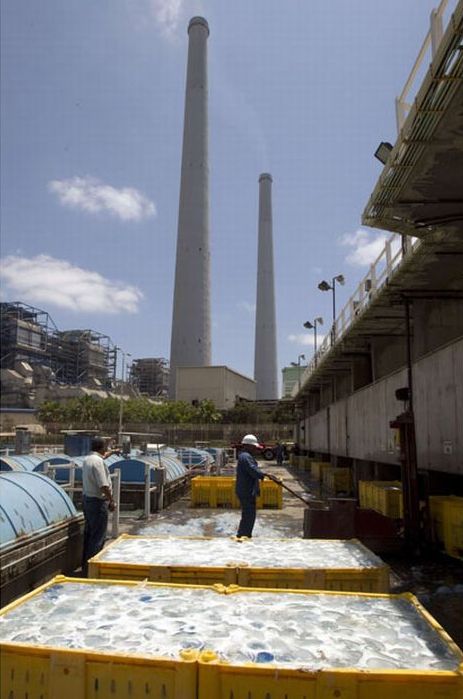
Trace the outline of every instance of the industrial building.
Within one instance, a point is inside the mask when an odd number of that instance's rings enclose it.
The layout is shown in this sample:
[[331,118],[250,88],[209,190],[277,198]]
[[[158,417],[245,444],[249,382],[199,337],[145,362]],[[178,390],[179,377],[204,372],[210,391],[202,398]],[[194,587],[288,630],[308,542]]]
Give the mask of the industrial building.
[[168,359],[163,358],[140,358],[134,360],[131,365],[129,379],[130,383],[137,389],[140,394],[150,397],[166,397],[168,393],[170,372]]
[[293,393],[293,389],[297,389],[300,379],[304,370],[304,366],[297,365],[295,366],[284,367],[282,370],[282,398],[290,399]]
[[[385,165],[361,219],[365,225],[394,232],[337,318],[293,392],[301,418],[296,427],[296,437],[308,454],[352,469],[354,490],[361,479],[401,477],[404,484],[405,525],[417,536],[419,494],[461,492],[463,471],[463,202],[462,197],[463,165],[463,55],[460,47],[463,28],[463,5],[460,1],[444,33],[440,13],[433,13],[432,24],[418,59],[400,97],[396,100],[398,133],[395,145],[382,143],[376,154]],[[413,77],[429,52],[432,60],[414,101],[408,93]]]
[[63,387],[82,387],[104,393],[113,388],[116,372],[117,350],[107,335],[88,329],[60,331],[47,312],[20,302],[2,302],[0,306],[2,404],[11,407],[32,407],[47,398],[51,399],[61,396],[65,398],[73,397]]
[[210,366],[208,367],[177,367],[175,399],[196,404],[205,399],[212,400],[216,408],[220,410],[231,408],[241,399],[256,400],[256,382],[252,379],[241,374],[225,366]]

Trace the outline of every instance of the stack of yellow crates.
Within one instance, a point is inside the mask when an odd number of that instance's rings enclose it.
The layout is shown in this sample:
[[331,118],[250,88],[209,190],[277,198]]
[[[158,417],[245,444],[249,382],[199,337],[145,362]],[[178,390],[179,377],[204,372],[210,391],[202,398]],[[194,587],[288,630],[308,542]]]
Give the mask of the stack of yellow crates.
[[[235,478],[231,476],[227,477],[223,476],[197,476],[191,480],[191,505],[194,507],[203,507],[218,508],[223,507],[236,509],[241,507],[235,492]],[[257,500],[257,508],[267,508],[282,509],[283,503],[282,486],[270,480],[265,480],[260,482],[260,494]]]

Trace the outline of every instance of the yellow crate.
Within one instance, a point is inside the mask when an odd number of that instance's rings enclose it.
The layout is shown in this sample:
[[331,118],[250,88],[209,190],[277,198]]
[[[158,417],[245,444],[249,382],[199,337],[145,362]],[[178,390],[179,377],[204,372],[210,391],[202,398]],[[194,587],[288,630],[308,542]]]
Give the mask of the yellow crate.
[[436,540],[440,543],[444,543],[444,510],[447,503],[454,500],[459,501],[463,499],[453,495],[433,495],[429,497],[429,503],[430,513],[434,535]]
[[447,553],[455,558],[463,559],[463,498],[451,498],[444,505],[443,529],[444,533],[444,546]]
[[[122,540],[136,540],[141,537],[123,534],[89,561],[89,578],[108,580],[147,580],[154,582],[199,585],[210,585],[217,584],[230,585],[237,584],[244,587],[295,589],[316,589],[321,590],[382,593],[389,592],[389,567],[385,564],[374,567],[342,568],[256,568],[237,561],[231,564],[211,566],[185,565],[151,565],[143,563],[132,563],[103,560],[107,550]],[[174,541],[180,546],[182,539],[208,542],[211,537],[180,537]],[[372,553],[359,541],[354,539],[350,541],[366,553]],[[237,556],[246,546],[246,542],[241,542]],[[154,540],[165,537],[150,536],[140,538]],[[284,550],[286,540],[281,538],[281,545]]]
[[264,480],[260,482],[260,494],[257,500],[257,508],[265,508],[282,509],[283,505],[283,498],[282,487],[281,485],[270,480]]
[[215,492],[211,493],[212,486],[210,478],[205,478],[198,476],[191,480],[191,502],[192,506],[211,507],[211,499],[215,496]]
[[[446,646],[451,648],[460,660],[458,671],[404,670],[370,670],[350,668],[329,668],[316,670],[279,668],[251,663],[236,665],[221,661],[219,656],[211,650],[199,654],[198,699],[332,699],[336,697],[343,699],[435,699],[461,699],[463,692],[463,655],[461,651],[447,634],[410,593],[398,595],[380,595],[384,597],[405,599],[415,607],[420,615],[430,624]],[[248,594],[252,590],[239,589],[226,590],[228,594]],[[316,595],[316,592],[304,591],[305,595]],[[379,596],[362,593],[363,597]],[[330,592],[325,594],[350,594]],[[295,594],[294,589],[286,594]]]
[[[219,584],[228,585],[237,584],[238,577],[236,564],[211,566],[185,565],[153,565],[102,560],[104,553],[111,547],[116,545],[120,540],[135,539],[140,537],[122,534],[119,538],[112,542],[101,552],[89,560],[89,578],[109,580],[147,580],[154,582],[195,585],[210,585]],[[208,537],[180,537],[187,539],[208,540]],[[142,537],[157,540],[165,537]]]
[[395,519],[399,519],[403,518],[403,499],[401,487],[395,486],[386,486],[382,485],[377,490],[378,511],[384,515]]
[[314,459],[307,457],[305,457],[303,465],[303,470],[310,473],[311,471],[312,463],[314,460]]
[[[227,477],[211,476],[213,477],[201,476],[197,476],[191,480],[191,505],[195,506],[216,508],[219,507],[240,508],[240,504],[235,492],[235,486],[236,480],[234,476]],[[268,508],[282,509],[283,505],[282,485],[266,479],[260,482],[260,494],[256,501],[257,509]]]
[[401,481],[359,481],[359,495],[360,507],[375,510],[387,516],[392,517],[397,515],[397,517],[403,517],[403,507],[401,495],[398,491],[388,490],[391,488],[397,488],[401,489]]
[[[369,593],[389,593],[389,567],[385,564],[376,567],[340,568],[313,568],[309,569],[283,568],[259,568],[239,566],[237,577],[238,584],[242,587],[284,589],[293,589],[362,592]],[[359,541],[353,538],[350,543],[355,543],[357,547],[368,553],[372,553]],[[281,540],[283,549],[285,540]],[[338,543],[343,543],[340,539]]]
[[[198,652],[190,649],[181,651],[179,659],[171,659],[167,657],[141,656],[101,651],[56,648],[49,646],[35,646],[14,642],[3,642],[0,653],[1,672],[0,695],[2,699],[119,699],[147,697],[164,697],[171,699],[197,699]],[[22,605],[27,599],[39,594],[45,589],[57,583],[63,584],[78,582],[92,584],[88,579],[74,579],[59,576],[0,610],[0,616]],[[121,584],[115,582],[105,584]],[[129,585],[138,583],[124,583]]]
[[367,491],[369,482],[367,481],[359,481],[358,486],[359,504],[361,508],[366,508],[368,507],[367,502]]
[[312,461],[311,466],[311,477],[319,481],[322,481],[322,476],[324,469],[332,467],[330,462],[324,462]]
[[329,490],[335,494],[342,492],[350,492],[351,473],[349,468],[342,468],[332,467],[330,468],[323,469],[322,476],[323,485]]
[[[1,697],[7,699],[118,699],[153,697],[169,699],[284,699],[372,699],[461,699],[463,688],[463,654],[438,624],[421,606],[411,594],[393,595],[376,595],[357,592],[356,599],[363,597],[401,598],[411,603],[457,658],[458,670],[450,671],[369,670],[350,668],[294,669],[251,663],[232,665],[221,660],[213,650],[183,650],[177,659],[99,651],[34,646],[18,642],[3,642],[1,652]],[[306,591],[252,590],[218,585],[213,588],[193,587],[214,590],[216,594],[243,596],[254,592],[317,596],[319,592]],[[93,580],[58,577],[1,610],[2,616],[53,584],[77,583],[92,585]],[[136,582],[105,581],[99,584],[137,586]],[[146,583],[146,589],[166,586],[153,583]],[[325,592],[326,595],[351,595],[344,592]],[[168,585],[179,588],[184,586]]]

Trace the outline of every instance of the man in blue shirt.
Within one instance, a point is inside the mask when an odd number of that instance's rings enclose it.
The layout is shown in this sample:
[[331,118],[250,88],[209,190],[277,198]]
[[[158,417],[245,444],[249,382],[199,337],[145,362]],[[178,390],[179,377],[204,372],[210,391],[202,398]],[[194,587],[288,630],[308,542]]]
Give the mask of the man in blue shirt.
[[236,485],[235,491],[238,498],[240,500],[242,513],[237,534],[237,537],[246,537],[251,538],[256,516],[256,500],[260,492],[259,481],[266,476],[278,482],[277,479],[261,471],[255,458],[254,454],[263,448],[254,435],[250,434],[244,436],[241,442],[242,446],[239,455],[237,464]]

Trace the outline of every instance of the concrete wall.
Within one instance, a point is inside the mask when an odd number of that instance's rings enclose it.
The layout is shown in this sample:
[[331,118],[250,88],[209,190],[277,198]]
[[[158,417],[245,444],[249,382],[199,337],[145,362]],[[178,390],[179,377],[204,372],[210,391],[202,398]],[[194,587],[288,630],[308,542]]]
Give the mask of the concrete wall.
[[[407,372],[404,368],[388,376],[319,411],[305,420],[305,446],[311,450],[368,461],[390,464],[399,464],[399,457],[394,432],[389,426],[390,421],[403,411],[403,404],[395,399],[395,390],[407,385]],[[413,365],[413,374],[416,436],[419,468],[463,474],[463,338],[423,357]]]
[[211,366],[209,367],[178,367],[177,371],[175,399],[188,402],[199,401],[206,399],[212,400],[218,409],[226,409],[235,406],[237,396],[250,400],[256,400],[256,385],[253,380],[223,366]]
[[422,468],[463,474],[463,339],[419,360],[414,367],[414,377],[415,411],[417,434],[418,463]]
[[413,305],[414,329],[414,336],[413,340],[414,356],[417,359],[439,347],[461,337],[463,330],[463,304],[461,300],[439,299],[431,300],[414,300]]

